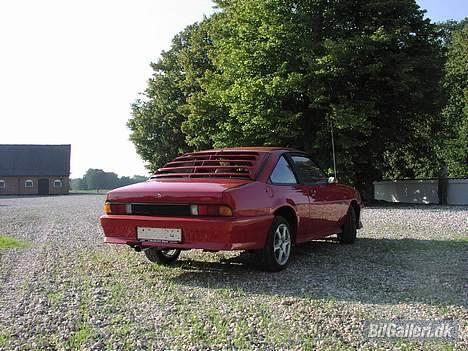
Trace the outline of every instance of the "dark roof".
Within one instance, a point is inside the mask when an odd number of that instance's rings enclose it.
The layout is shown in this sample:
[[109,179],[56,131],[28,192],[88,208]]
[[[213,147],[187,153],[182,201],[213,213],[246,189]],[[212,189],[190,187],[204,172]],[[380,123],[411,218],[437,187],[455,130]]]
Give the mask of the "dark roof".
[[0,145],[0,176],[69,176],[70,172],[70,159],[71,145]]

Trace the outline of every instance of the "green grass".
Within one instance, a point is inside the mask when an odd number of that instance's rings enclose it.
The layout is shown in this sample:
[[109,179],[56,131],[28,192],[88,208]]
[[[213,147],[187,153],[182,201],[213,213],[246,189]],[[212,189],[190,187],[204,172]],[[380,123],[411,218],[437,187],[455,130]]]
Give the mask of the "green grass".
[[455,235],[454,241],[460,243],[460,242],[463,243],[468,243],[468,235],[457,235],[456,237]]
[[6,346],[6,345],[8,341],[8,336],[3,334],[0,334],[0,347],[2,347]]
[[18,240],[7,236],[4,236],[0,235],[0,250],[3,249],[22,248],[27,248],[31,246],[30,243],[23,241]]
[[53,305],[59,305],[64,299],[64,292],[62,291],[55,291],[47,294],[48,301]]
[[82,297],[79,308],[79,321],[76,329],[74,332],[66,342],[65,345],[67,350],[82,350],[93,334],[93,328],[89,321],[90,317],[90,312],[88,308],[91,299],[90,294],[90,281],[87,277],[83,277],[83,290]]
[[67,349],[76,350],[81,350],[86,342],[90,337],[92,333],[92,327],[88,324],[83,322],[81,323],[80,323],[77,329],[74,333],[66,343]]

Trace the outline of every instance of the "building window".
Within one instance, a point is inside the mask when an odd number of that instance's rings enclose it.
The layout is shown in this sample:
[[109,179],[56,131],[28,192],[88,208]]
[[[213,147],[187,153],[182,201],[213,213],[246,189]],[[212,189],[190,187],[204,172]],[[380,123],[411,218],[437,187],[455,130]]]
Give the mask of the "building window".
[[29,179],[25,181],[25,188],[32,188],[33,186],[33,181]]
[[55,180],[53,184],[54,188],[62,188],[62,181],[57,179],[58,180]]
[[0,180],[0,189],[5,189],[6,187],[6,185],[5,180]]

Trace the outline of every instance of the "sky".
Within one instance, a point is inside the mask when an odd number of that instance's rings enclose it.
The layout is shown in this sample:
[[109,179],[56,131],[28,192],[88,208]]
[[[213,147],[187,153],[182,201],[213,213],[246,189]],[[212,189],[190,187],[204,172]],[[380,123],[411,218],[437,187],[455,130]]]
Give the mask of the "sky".
[[[88,168],[98,168],[124,175],[147,174],[143,163],[129,139],[129,131],[125,124],[130,117],[130,105],[145,88],[151,73],[150,63],[156,61],[162,51],[170,47],[171,38],[186,26],[213,12],[211,0],[91,0],[0,0],[0,144],[72,144],[71,178],[81,177]],[[468,0],[418,0],[419,5],[428,10],[427,16],[436,21],[451,19],[460,19],[468,15]]]

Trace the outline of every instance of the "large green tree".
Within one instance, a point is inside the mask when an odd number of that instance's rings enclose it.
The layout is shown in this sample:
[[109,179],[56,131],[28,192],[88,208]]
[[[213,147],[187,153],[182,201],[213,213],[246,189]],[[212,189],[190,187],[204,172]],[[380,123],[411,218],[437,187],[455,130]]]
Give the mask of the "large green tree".
[[443,84],[444,89],[448,97],[448,102],[443,112],[444,132],[439,139],[440,141],[440,154],[442,158],[448,166],[449,175],[453,177],[468,177],[468,20],[463,20],[461,28],[453,30],[449,39],[447,58],[445,69],[446,72]]
[[[359,1],[293,0],[231,0],[217,2],[223,11],[212,24],[213,49],[210,55],[217,69],[205,75],[201,84],[202,90],[189,101],[190,111],[186,124],[193,124],[191,129],[186,128],[188,144],[199,147],[198,141],[219,146],[278,144],[298,147],[310,152],[327,168],[331,160],[329,129],[331,123],[335,129],[340,174],[360,185],[366,184],[387,174],[398,176],[413,176],[431,172],[431,135],[441,128],[437,115],[441,105],[439,84],[442,62],[435,28],[413,0]],[[214,127],[208,134],[196,126],[207,122]],[[222,112],[207,118],[206,111]]]
[[438,118],[442,102],[440,85],[443,63],[440,35],[413,0],[387,0],[375,1],[353,0],[217,0],[219,12],[200,24],[189,27],[175,38],[171,49],[153,66],[154,74],[143,97],[133,105],[133,117],[129,123],[137,150],[153,169],[181,151],[217,147],[248,145],[279,145],[297,147],[312,153],[325,168],[331,167],[330,126],[335,130],[339,175],[362,188],[369,188],[372,181],[386,176],[405,177],[431,175],[438,166],[432,159],[434,145],[432,136],[443,128],[442,120]]

